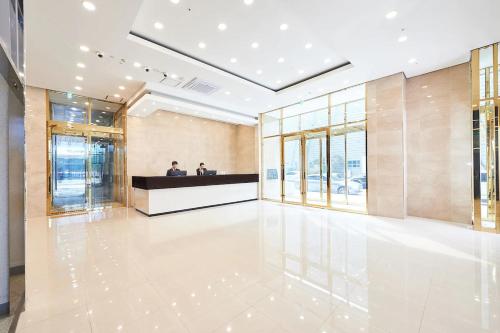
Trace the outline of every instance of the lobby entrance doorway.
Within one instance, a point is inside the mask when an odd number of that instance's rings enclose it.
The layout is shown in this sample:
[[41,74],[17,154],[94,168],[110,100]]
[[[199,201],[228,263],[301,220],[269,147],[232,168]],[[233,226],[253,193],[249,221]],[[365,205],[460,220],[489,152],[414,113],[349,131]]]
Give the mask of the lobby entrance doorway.
[[120,105],[74,96],[67,96],[61,93],[50,92],[50,118],[47,129],[47,207],[50,215],[84,212],[98,208],[124,206],[126,197],[125,156],[125,144],[123,126],[123,116]]
[[66,130],[62,131],[56,128],[50,131],[49,164],[49,205],[51,214],[75,212],[110,206],[121,205],[122,183],[121,170],[123,166],[123,161],[117,148],[123,140],[122,134],[102,133],[95,132],[91,134]]

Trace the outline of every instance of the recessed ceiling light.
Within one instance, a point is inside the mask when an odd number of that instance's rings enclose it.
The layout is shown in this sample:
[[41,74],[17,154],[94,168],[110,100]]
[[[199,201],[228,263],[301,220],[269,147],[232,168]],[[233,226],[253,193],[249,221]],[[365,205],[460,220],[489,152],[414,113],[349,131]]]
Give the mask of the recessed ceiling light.
[[280,30],[282,31],[286,31],[288,28],[288,24],[284,23],[280,25]]
[[324,61],[325,64],[327,64],[331,62],[331,59],[329,58],[325,58]]
[[398,42],[402,43],[403,42],[407,41],[408,37],[405,35],[403,35],[398,38]]
[[[75,107],[71,107],[72,112],[73,111],[77,111],[78,109]],[[71,115],[74,116],[74,114]]]
[[230,95],[232,93],[229,91],[225,91],[226,96],[227,95]]
[[174,4],[177,4],[181,1],[179,0],[170,0],[170,2]]
[[308,49],[312,48],[312,44],[310,43],[306,43],[305,46],[306,49]]
[[174,73],[170,75],[173,79],[178,79],[178,75]]
[[134,78],[132,76],[128,75],[124,77],[127,79],[125,80],[131,80]]
[[84,52],[88,52],[89,50],[89,48],[87,46],[83,45],[81,45],[80,48],[80,50]]
[[252,5],[254,1],[255,0],[244,0],[244,4],[248,5]]
[[85,68],[86,67],[85,64],[81,63],[77,63],[77,67],[81,68]]
[[[104,107],[108,110],[110,110],[110,107],[108,106]],[[104,112],[103,113],[104,115]]]
[[304,72],[305,71],[301,69],[299,70],[298,71],[299,74],[303,74]]
[[247,102],[251,101],[251,98],[247,97],[248,98],[245,98],[246,103]]
[[116,98],[120,98],[120,95],[118,94],[114,94],[115,99]]
[[432,98],[432,95],[427,95],[427,98]]
[[133,66],[137,68],[141,67],[141,63],[137,62],[135,62],[134,61]]
[[77,104],[77,102],[75,101],[71,102],[74,104]]
[[82,5],[86,10],[91,11],[95,11],[96,9],[96,7],[92,2],[88,1],[84,1],[83,0]]
[[73,87],[76,88],[74,89],[79,91],[82,90],[82,87],[78,86]]
[[259,75],[260,75],[264,72],[260,69],[259,69],[255,72]]
[[155,21],[154,26],[157,30],[160,30],[164,28],[164,25],[160,22],[156,22]]
[[122,86],[117,87],[121,90],[125,90],[125,88],[126,87]]
[[278,58],[277,62],[279,63],[283,63],[285,61],[283,57],[279,57],[281,58]]
[[79,81],[83,81],[83,77],[81,76],[76,76],[75,79]]
[[427,85],[424,85],[420,88],[425,89],[429,88],[428,87]]
[[203,42],[199,42],[198,45],[199,48],[204,49],[206,48],[206,44]]
[[385,17],[388,19],[394,19],[398,14],[398,12],[396,11],[391,11],[387,13]]
[[418,61],[414,58],[412,58],[408,60],[408,63],[413,64],[414,64]]
[[232,63],[236,63],[237,61],[237,59],[233,57],[233,58],[230,59],[231,64]]
[[259,43],[257,42],[253,42],[251,45],[251,47],[255,49],[259,47]]
[[84,102],[84,105],[88,106],[89,104],[89,102]]
[[225,31],[227,29],[227,25],[224,23],[219,23],[218,28],[220,31]]

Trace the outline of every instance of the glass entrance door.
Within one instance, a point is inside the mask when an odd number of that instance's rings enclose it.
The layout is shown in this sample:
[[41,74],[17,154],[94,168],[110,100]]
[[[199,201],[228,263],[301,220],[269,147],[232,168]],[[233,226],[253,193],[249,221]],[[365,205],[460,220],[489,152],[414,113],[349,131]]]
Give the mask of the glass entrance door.
[[91,206],[95,208],[106,206],[105,205],[114,201],[114,162],[115,144],[113,138],[103,137],[91,137],[90,154],[90,161],[91,167],[90,182],[91,186],[90,197]]
[[326,206],[328,203],[328,182],[327,135],[326,131],[322,131],[318,132],[305,133],[305,147],[304,162],[306,174],[304,183],[305,203],[311,205],[315,205]]
[[51,129],[49,159],[50,170],[49,177],[49,208],[51,214],[58,214],[82,211],[98,208],[121,205],[124,200],[124,182],[123,167],[124,163],[123,156],[123,138],[122,134],[75,132],[57,129]]
[[87,137],[74,135],[60,134],[52,134],[50,150],[49,154],[51,171],[49,185],[51,212],[58,213],[73,211],[86,210],[88,202],[86,181],[87,176]]
[[302,136],[287,136],[283,138],[283,165],[284,169],[283,182],[283,199],[285,202],[302,203],[302,172],[303,168],[302,163]]

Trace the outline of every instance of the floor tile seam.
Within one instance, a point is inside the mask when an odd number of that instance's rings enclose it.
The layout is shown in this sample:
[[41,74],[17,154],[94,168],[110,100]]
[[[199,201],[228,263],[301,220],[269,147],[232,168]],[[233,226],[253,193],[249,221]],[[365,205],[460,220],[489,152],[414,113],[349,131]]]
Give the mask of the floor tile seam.
[[433,280],[432,276],[429,285],[427,292],[426,298],[424,304],[424,308],[423,308],[420,320],[419,326],[419,330],[418,332],[420,333],[422,329],[423,319],[424,321],[425,314],[427,310],[428,303],[431,289]]

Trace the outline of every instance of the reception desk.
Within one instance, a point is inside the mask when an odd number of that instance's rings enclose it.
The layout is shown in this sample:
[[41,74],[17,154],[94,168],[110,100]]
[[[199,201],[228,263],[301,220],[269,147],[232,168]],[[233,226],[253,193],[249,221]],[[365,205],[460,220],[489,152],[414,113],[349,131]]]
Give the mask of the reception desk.
[[258,199],[258,182],[259,178],[258,174],[233,174],[229,175],[203,176],[165,177],[150,177],[132,176],[132,186],[134,190],[135,209],[148,216],[153,216],[196,209],[211,207],[254,200]]

